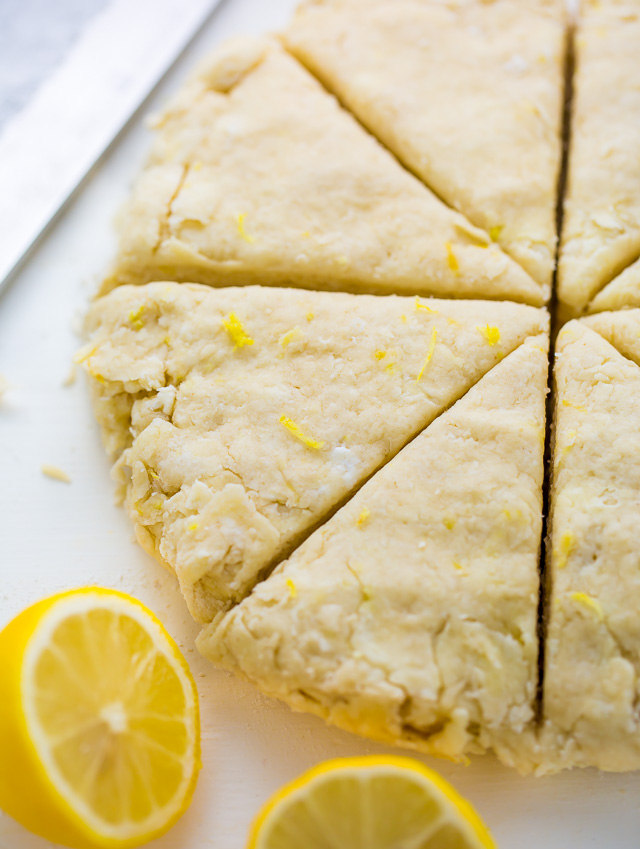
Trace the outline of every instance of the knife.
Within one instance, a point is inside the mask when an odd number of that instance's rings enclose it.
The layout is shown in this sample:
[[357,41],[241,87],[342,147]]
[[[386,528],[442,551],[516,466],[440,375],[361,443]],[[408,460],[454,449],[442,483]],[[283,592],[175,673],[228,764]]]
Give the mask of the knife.
[[7,124],[0,137],[0,290],[5,285],[33,245],[146,97],[214,10],[221,0],[112,0],[90,22],[63,62],[33,96],[25,108]]

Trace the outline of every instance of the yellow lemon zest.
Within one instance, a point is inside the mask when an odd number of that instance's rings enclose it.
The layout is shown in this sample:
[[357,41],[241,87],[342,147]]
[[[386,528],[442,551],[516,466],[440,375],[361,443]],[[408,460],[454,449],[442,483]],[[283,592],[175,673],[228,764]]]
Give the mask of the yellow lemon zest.
[[306,319],[309,323],[314,318],[314,314],[313,312],[310,312],[306,314]]
[[76,364],[80,364],[91,358],[96,352],[98,348],[97,344],[89,348],[84,348],[76,353],[73,359]]
[[421,309],[433,314],[437,314],[437,312],[425,304],[421,303],[417,295],[415,298],[415,310],[420,310]]
[[285,415],[280,418],[280,423],[300,441],[308,447],[315,449],[320,449],[325,445],[325,441],[320,441],[307,437],[296,423]]
[[575,592],[570,595],[572,600],[593,612],[600,621],[604,621],[604,613],[601,604],[595,599],[586,593],[582,592]]
[[433,355],[436,343],[437,335],[437,329],[433,327],[430,342],[426,357],[418,374],[416,378],[416,382],[420,381],[429,362],[430,362]]
[[452,518],[447,518],[443,520],[443,523],[448,530],[453,530],[456,524],[456,520]]
[[287,579],[286,584],[288,588],[290,598],[295,598],[297,594],[297,588],[295,584],[292,579]]
[[394,373],[396,369],[396,364],[394,363],[389,363],[389,364],[385,366],[385,371],[390,373]]
[[574,545],[575,540],[574,536],[570,531],[562,535],[557,549],[555,553],[557,558],[556,568],[560,569],[564,569],[566,566]]
[[489,344],[493,346],[500,342],[500,331],[498,327],[487,324],[485,327],[479,327],[477,328],[482,334],[486,339]]
[[503,229],[503,225],[493,225],[489,230],[489,235],[492,241],[496,243],[499,239]]
[[451,243],[447,241],[445,244],[447,252],[447,260],[449,268],[456,274],[459,270],[459,264],[456,256],[453,250]]
[[136,310],[132,310],[129,314],[128,319],[130,323],[135,330],[139,330],[143,328],[145,324],[143,317],[142,317],[145,311],[145,305],[141,304]]
[[574,409],[583,413],[586,409],[584,406],[574,403],[565,398],[562,400],[562,404],[567,407]]
[[187,527],[188,532],[193,532],[197,530],[199,526],[197,522],[195,521],[190,523]]
[[246,217],[246,213],[241,213],[237,215],[237,227],[238,233],[243,240],[248,243],[253,243],[255,240],[255,238],[246,232],[244,223]]
[[282,335],[279,340],[279,345],[285,350],[291,342],[298,338],[302,336],[302,332],[298,326],[297,326]]
[[245,331],[242,324],[235,313],[230,313],[227,319],[223,319],[222,324],[228,333],[234,344],[234,348],[240,348],[247,345],[253,345],[254,341]]
[[370,510],[365,506],[361,511],[357,519],[357,524],[360,528],[366,523],[370,515]]
[[463,566],[457,561],[453,561],[453,565],[455,569],[460,571],[463,570]]
[[400,317],[402,322],[405,323],[407,322],[407,318],[405,314],[401,314],[401,316]]
[[377,361],[378,360],[379,361],[385,357],[387,352],[383,350],[377,350],[374,355]]

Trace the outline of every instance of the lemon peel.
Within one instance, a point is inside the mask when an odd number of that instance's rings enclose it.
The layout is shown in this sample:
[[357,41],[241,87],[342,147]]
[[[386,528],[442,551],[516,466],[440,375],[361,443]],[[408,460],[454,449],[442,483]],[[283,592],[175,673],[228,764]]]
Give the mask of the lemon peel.
[[486,339],[489,344],[493,346],[500,342],[501,337],[499,328],[495,326],[490,326],[488,323],[486,326],[477,328],[482,334]]
[[570,532],[566,532],[561,537],[555,552],[557,557],[556,568],[563,569],[567,566],[568,559],[573,549],[575,540],[574,535]]
[[245,225],[246,213],[241,213],[236,216],[237,225],[237,229],[238,233],[242,239],[246,242],[250,244],[255,242],[255,238],[251,235],[246,232]]
[[196,687],[183,656],[158,619],[138,601],[117,591],[92,587],[54,595],[25,609],[0,632],[0,662],[4,671],[0,683],[0,807],[24,826],[49,841],[81,849],[131,849],[165,833],[190,804],[200,766],[199,719]]
[[[318,765],[275,793],[261,809],[251,828],[246,849],[295,849],[303,844],[308,849],[330,846],[371,846],[371,836],[382,828],[386,837],[385,845],[417,846],[420,836],[429,835],[428,846],[454,846],[458,849],[496,849],[493,839],[473,807],[439,774],[413,759],[397,756],[367,756],[333,760]],[[369,600],[367,592],[363,590],[363,601]]]
[[575,602],[594,613],[600,622],[604,621],[604,613],[601,604],[595,599],[586,593],[582,592],[573,592],[570,597]]
[[146,308],[144,304],[141,304],[136,310],[132,310],[129,314],[128,318],[129,322],[135,330],[141,330],[145,325],[145,321],[143,317]]
[[437,336],[437,329],[433,327],[431,337],[428,349],[427,354],[420,370],[416,378],[416,382],[420,381],[424,373],[427,366],[431,360],[435,349]]
[[446,242],[445,245],[447,253],[447,262],[450,270],[456,273],[459,271],[459,264],[450,242]]
[[363,507],[358,517],[356,522],[357,526],[362,527],[366,523],[370,516],[370,511],[367,507]]
[[222,324],[234,344],[234,350],[246,346],[250,346],[254,344],[254,340],[246,333],[242,324],[235,313],[230,313],[228,317],[222,320]]
[[285,415],[282,415],[279,421],[286,429],[300,441],[308,447],[314,449],[318,450],[324,447],[325,443],[324,441],[318,441],[306,436],[298,425],[291,419]]

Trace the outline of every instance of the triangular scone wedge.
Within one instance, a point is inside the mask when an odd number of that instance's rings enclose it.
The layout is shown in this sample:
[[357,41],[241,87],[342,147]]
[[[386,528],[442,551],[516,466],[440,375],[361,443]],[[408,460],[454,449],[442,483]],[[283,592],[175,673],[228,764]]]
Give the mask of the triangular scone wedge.
[[230,43],[211,58],[158,121],[156,139],[148,166],[140,178],[122,215],[120,252],[114,274],[105,284],[105,290],[118,283],[139,283],[164,279],[220,285],[260,283],[362,292],[501,298],[541,305],[548,293],[462,215],[446,207],[348,114],[297,61],[272,40],[258,39]]
[[471,0],[307,0],[299,10],[285,38],[289,48],[417,175],[448,203],[484,229],[548,291],[554,264],[556,237],[555,209],[561,152],[561,131],[564,85],[565,17],[563,0],[498,0],[490,3]]
[[547,328],[547,311],[505,302],[446,301],[367,296],[262,287],[215,289],[205,286],[158,283],[140,287],[120,287],[93,304],[87,321],[92,338],[80,358],[91,375],[97,410],[109,447],[116,453],[124,448],[118,467],[127,485],[127,505],[141,544],[174,568],[193,616],[208,622],[218,610],[240,601],[266,571],[382,464],[523,341]]
[[518,763],[519,735],[531,733],[537,684],[537,620],[547,373],[547,334],[531,338],[492,369],[475,387],[410,443],[240,605],[205,628],[197,642],[203,655],[246,676],[266,692],[349,730],[387,742],[395,742],[454,759],[493,747],[507,763]]
[[[547,609],[547,630],[544,693],[545,741],[551,769],[568,766],[595,766],[609,771],[640,769],[640,718],[637,711],[640,694],[640,549],[637,542],[640,525],[640,367],[617,350],[593,329],[601,319],[604,333],[627,344],[629,320],[635,320],[635,353],[640,326],[640,310],[604,315],[565,325],[557,340],[555,436],[551,498],[551,551],[546,568],[550,585]],[[615,328],[618,321],[628,326]]]
[[601,291],[597,294],[589,304],[589,311],[594,312],[605,310],[615,310],[633,307],[640,307],[640,258],[629,266]]
[[[558,294],[559,300],[577,312],[583,311],[592,297],[640,256],[640,85],[640,8],[633,0],[585,1],[576,39],[576,65],[568,179],[559,261]],[[600,309],[640,304],[637,285],[634,299],[615,304],[602,299]],[[636,269],[636,282],[640,274]]]

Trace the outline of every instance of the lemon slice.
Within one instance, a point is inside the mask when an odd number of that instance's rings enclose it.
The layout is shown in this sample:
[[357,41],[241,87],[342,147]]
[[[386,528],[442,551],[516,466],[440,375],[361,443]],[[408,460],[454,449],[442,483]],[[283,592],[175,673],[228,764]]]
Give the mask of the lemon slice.
[[134,847],[165,832],[190,804],[199,768],[199,719],[196,687],[183,656],[158,619],[138,601],[118,592],[93,588],[58,595],[33,605],[13,620],[0,634],[0,806],[30,830],[54,842],[80,849]]
[[330,761],[311,770],[275,794],[258,815],[251,832],[248,849],[355,849],[496,849],[488,831],[472,807],[440,776],[417,761],[401,757],[363,757]]

